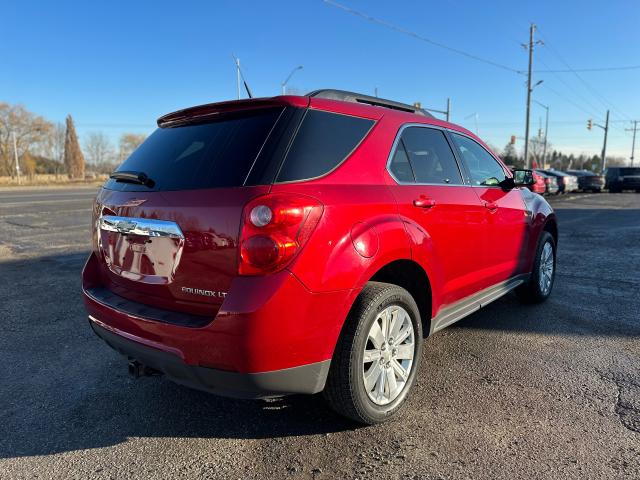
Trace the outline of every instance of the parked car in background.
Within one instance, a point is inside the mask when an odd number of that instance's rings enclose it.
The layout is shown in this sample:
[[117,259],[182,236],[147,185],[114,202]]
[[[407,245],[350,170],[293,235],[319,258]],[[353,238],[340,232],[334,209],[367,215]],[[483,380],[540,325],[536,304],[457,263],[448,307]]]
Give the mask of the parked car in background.
[[531,191],[535,193],[542,194],[546,193],[546,186],[544,177],[539,173],[533,170],[532,176],[533,174],[534,184],[527,186]]
[[576,176],[578,180],[578,185],[580,190],[585,191],[597,192],[601,192],[605,185],[605,181],[604,177],[593,172],[588,170],[567,170],[566,173]]
[[605,171],[605,187],[612,193],[618,193],[624,190],[634,190],[640,193],[640,167],[608,167]]
[[231,101],[188,108],[160,117],[157,128],[110,177],[96,197],[93,210],[92,251],[83,271],[82,288],[90,324],[96,334],[128,359],[130,373],[139,376],[161,373],[180,384],[228,396],[262,397],[321,392],[336,411],[363,424],[379,423],[393,416],[404,404],[420,365],[424,337],[444,328],[513,290],[526,302],[542,302],[550,296],[554,281],[558,228],[553,210],[543,198],[524,188],[533,182],[530,169],[510,171],[475,134],[408,105],[349,92],[322,90],[307,95]]
[[557,177],[547,174],[539,170],[535,170],[535,173],[543,178],[545,185],[545,195],[555,195],[559,193],[559,188],[558,184]]
[[550,169],[548,170],[539,170],[543,173],[556,177],[559,189],[559,193],[569,193],[578,190],[578,184],[577,177],[554,169]]

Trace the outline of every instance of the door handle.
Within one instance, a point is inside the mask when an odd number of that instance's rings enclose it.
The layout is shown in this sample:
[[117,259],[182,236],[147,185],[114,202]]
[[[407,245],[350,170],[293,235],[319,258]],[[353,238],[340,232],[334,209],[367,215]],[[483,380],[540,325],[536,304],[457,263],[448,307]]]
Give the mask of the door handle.
[[433,207],[437,203],[431,198],[421,196],[420,198],[416,199],[413,200],[413,204],[415,207],[422,208],[426,208],[428,209]]
[[498,205],[494,202],[484,202],[484,205],[489,211],[494,212],[498,209]]

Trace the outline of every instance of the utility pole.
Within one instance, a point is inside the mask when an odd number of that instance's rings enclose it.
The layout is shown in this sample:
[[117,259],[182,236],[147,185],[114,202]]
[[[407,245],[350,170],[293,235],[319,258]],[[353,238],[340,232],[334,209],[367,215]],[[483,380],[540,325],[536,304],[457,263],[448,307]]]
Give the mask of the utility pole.
[[638,127],[638,121],[634,119],[633,124],[634,125],[632,129],[625,129],[625,131],[633,131],[632,147],[630,161],[631,159],[631,166],[633,167],[634,162],[635,144],[636,134]]
[[451,102],[450,98],[447,98],[446,118],[447,123],[448,122],[450,121],[451,107]]
[[603,173],[606,167],[606,154],[607,138],[609,126],[609,110],[607,110],[604,131],[604,140],[602,152],[602,171]]
[[530,115],[531,94],[535,86],[536,86],[543,82],[541,81],[532,86],[532,75],[533,59],[534,45],[543,43],[539,41],[534,42],[534,34],[536,27],[533,23],[530,26],[530,36],[528,45],[523,44],[524,47],[528,49],[529,55],[528,64],[527,87],[526,115],[525,134],[524,157],[525,168],[529,168],[531,167],[528,156],[529,150]]
[[14,150],[14,155],[15,167],[17,178],[18,184],[20,184],[21,183],[20,172],[19,162],[17,148],[17,144],[15,132],[12,131],[13,144]]

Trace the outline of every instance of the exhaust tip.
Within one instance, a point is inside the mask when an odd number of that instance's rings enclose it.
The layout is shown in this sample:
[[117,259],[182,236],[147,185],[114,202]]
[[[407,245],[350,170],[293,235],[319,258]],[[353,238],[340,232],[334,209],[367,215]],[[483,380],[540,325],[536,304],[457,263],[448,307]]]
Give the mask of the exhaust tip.
[[133,360],[128,363],[128,374],[134,378],[138,378],[148,376],[157,376],[162,374],[159,371],[147,366],[136,360]]

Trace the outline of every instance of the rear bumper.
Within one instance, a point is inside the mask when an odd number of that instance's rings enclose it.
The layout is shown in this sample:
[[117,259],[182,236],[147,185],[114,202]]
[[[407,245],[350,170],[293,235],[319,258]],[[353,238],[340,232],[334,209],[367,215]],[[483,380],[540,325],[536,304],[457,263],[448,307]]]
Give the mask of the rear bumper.
[[322,389],[328,366],[345,318],[359,290],[353,289],[317,293],[309,291],[290,271],[283,271],[263,277],[238,277],[234,279],[222,306],[209,320],[197,326],[177,311],[172,324],[151,308],[134,309],[121,307],[118,302],[95,292],[101,286],[98,259],[92,253],[83,272],[83,294],[85,306],[93,328],[99,336],[124,354],[166,374],[177,382],[228,395],[236,391],[241,396],[266,396],[289,393],[314,393]]
[[274,371],[255,373],[238,373],[185,364],[177,355],[148,346],[121,335],[90,317],[90,324],[95,333],[114,349],[129,358],[161,372],[176,383],[215,394],[239,398],[261,398],[295,393],[314,394],[323,390],[330,364],[330,360],[323,361],[296,367]]

